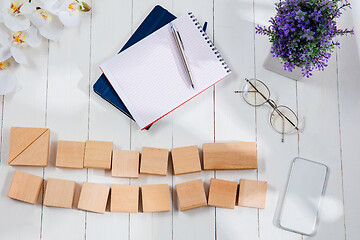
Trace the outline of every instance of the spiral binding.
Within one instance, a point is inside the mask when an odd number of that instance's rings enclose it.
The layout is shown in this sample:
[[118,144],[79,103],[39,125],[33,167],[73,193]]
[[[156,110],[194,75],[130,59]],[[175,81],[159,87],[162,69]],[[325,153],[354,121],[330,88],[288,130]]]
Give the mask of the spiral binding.
[[195,24],[195,25],[202,35],[207,43],[214,53],[219,60],[222,64],[227,73],[230,73],[231,71],[231,70],[228,66],[224,59],[223,59],[221,55],[208,36],[202,29],[202,27],[195,16],[191,13],[193,12],[189,12],[188,14],[192,20]]

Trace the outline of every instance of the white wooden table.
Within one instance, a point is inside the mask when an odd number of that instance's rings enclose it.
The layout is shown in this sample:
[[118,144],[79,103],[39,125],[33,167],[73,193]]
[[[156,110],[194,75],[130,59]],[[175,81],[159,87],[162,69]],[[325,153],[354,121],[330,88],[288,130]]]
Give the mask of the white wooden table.
[[[92,13],[82,15],[81,27],[65,31],[60,41],[43,44],[40,48],[27,50],[33,61],[30,66],[16,68],[16,74],[22,87],[17,93],[0,98],[1,134],[0,201],[0,240],[54,240],[161,239],[242,239],[297,240],[309,238],[281,230],[274,226],[274,220],[285,185],[291,161],[298,156],[325,163],[330,169],[325,201],[322,207],[318,232],[312,239],[330,240],[359,239],[360,229],[360,173],[359,149],[360,121],[360,39],[355,37],[340,38],[341,48],[334,53],[325,72],[316,72],[312,78],[294,81],[265,70],[262,65],[267,55],[270,45],[266,37],[255,35],[254,24],[265,24],[274,13],[273,1],[263,0],[121,0],[92,1]],[[100,74],[99,64],[116,54],[145,17],[156,4],[160,4],[176,15],[192,10],[201,22],[207,21],[209,34],[232,69],[233,75],[202,94],[156,124],[148,131],[140,131],[137,125],[93,92],[92,86]],[[169,148],[211,142],[234,141],[257,141],[259,170],[233,171],[210,171],[173,177],[170,165],[167,177],[141,175],[138,180],[119,179],[111,178],[109,171],[88,169],[80,170],[59,169],[54,167],[56,144],[58,139],[84,141],[88,139],[113,141],[116,149],[141,150],[142,146]],[[42,176],[74,180],[80,185],[84,181],[106,184],[135,184],[168,183],[172,192],[171,212],[130,214],[114,213],[97,214],[73,209],[60,209],[41,206],[40,200],[36,206],[6,198],[13,173],[16,169]],[[207,188],[211,177],[236,181],[242,178],[268,181],[267,203],[265,210],[237,207],[233,210],[205,207],[180,213],[174,188],[175,184],[200,178],[205,181]],[[281,143],[281,136],[272,129],[269,123],[270,109],[266,107],[252,108],[233,92],[243,84],[244,77],[257,77],[268,85],[277,103],[287,105],[298,113],[303,129],[297,134],[286,136],[285,143]],[[51,129],[51,149],[50,164],[48,168],[11,167],[7,164],[10,130],[11,126],[47,127]],[[360,16],[352,15],[360,12],[360,4],[352,1],[354,10],[345,12],[339,25],[351,27],[360,21]],[[360,30],[360,24],[356,24],[355,30]]]

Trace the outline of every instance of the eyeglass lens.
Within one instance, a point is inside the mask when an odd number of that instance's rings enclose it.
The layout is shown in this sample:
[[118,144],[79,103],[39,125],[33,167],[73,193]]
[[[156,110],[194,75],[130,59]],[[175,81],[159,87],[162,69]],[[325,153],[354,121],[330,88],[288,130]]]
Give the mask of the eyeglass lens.
[[274,109],[270,117],[270,121],[273,128],[280,133],[289,133],[291,132],[297,127],[298,123],[298,119],[296,115],[292,110],[285,106],[279,106],[275,109]]
[[270,96],[270,92],[266,85],[260,81],[255,79],[250,79],[244,84],[242,94],[245,101],[249,104],[253,106],[258,106],[263,104],[268,100]]

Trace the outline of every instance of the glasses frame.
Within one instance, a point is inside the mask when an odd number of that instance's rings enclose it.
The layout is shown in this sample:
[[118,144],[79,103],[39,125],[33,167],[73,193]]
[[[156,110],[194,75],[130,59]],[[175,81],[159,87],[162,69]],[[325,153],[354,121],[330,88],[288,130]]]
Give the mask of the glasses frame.
[[[251,79],[245,78],[245,80],[255,91],[245,91],[247,92],[255,92],[259,94],[265,100],[263,103],[259,104],[252,104],[247,101],[243,93],[246,92],[243,90],[235,90],[234,93],[242,93],[242,96],[245,102],[251,106],[256,107],[261,106],[267,103],[272,107],[273,111],[271,112],[270,119],[270,123],[273,129],[277,132],[281,134],[282,134],[282,142],[284,142],[284,137],[285,131],[283,130],[282,132],[277,130],[274,126],[271,120],[271,118],[275,111],[283,120],[284,123],[286,119],[294,128],[292,131],[286,133],[286,134],[290,134],[292,132],[296,130],[297,131],[299,130],[298,125],[298,117],[296,113],[288,107],[284,105],[280,105],[278,106],[275,102],[275,101],[270,98],[271,94],[270,90],[269,89],[265,83],[255,78]],[[260,82],[266,88],[269,93],[269,97],[267,97],[257,89],[255,85],[249,80],[254,80]],[[295,116],[297,124],[295,124],[286,116],[278,109],[282,107],[287,109]],[[283,124],[283,129],[285,125],[286,124]],[[244,89],[245,84],[242,88]]]

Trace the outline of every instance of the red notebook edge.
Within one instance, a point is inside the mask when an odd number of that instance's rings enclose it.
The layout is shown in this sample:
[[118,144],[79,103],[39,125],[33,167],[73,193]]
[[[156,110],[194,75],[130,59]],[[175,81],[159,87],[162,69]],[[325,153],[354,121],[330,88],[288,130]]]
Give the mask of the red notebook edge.
[[[146,126],[140,129],[142,130],[146,129],[148,127],[158,121],[172,112],[183,105],[191,100],[197,96],[213,86],[224,79],[230,75],[231,75],[232,72],[231,72],[225,76],[209,86],[209,87],[206,88],[192,97],[187,100],[176,107],[162,116],[157,119],[151,123]],[[100,66],[99,67],[100,69],[106,77],[107,77],[103,70],[102,70]],[[113,84],[109,81],[111,85]]]

